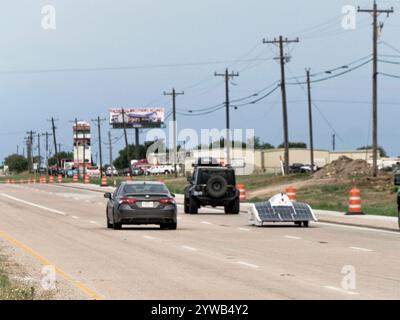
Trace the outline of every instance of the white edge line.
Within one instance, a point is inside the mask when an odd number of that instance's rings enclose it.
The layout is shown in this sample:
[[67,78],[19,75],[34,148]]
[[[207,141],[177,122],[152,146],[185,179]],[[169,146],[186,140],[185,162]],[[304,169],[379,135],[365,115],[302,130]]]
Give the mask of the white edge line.
[[34,207],[47,211],[58,214],[64,216],[68,215],[67,214],[63,212],[50,208],[40,205],[30,202],[20,199],[14,197],[6,194],[5,193],[1,193],[2,196],[18,202]]
[[329,226],[334,227],[342,228],[353,229],[363,231],[376,232],[390,234],[399,236],[400,234],[398,231],[393,231],[378,229],[363,227],[357,226],[347,225],[336,223],[322,222],[318,221],[316,224]]

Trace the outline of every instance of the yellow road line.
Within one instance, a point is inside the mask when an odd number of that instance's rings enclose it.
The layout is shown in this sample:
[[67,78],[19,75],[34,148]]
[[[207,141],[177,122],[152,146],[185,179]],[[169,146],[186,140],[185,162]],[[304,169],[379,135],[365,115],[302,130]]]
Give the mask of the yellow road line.
[[[63,278],[70,283],[76,288],[82,292],[87,296],[92,299],[97,300],[102,300],[103,298],[98,294],[80,282],[57,267],[55,267],[55,270],[58,275]],[[0,237],[6,240],[32,256],[43,265],[54,265],[49,261],[30,248],[21,243],[3,231],[0,230]]]

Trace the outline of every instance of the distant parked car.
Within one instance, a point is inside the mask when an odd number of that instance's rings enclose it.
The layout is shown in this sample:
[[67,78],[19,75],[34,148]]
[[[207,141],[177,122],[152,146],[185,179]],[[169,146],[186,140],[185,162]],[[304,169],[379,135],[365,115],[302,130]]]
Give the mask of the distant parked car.
[[65,172],[65,177],[71,178],[75,176],[73,175],[78,175],[78,170],[76,169],[70,169]]
[[115,175],[113,176],[118,176],[118,174],[119,174],[117,170],[114,166],[109,166],[109,165],[105,167],[105,174],[106,176],[110,176]]
[[[301,167],[300,170],[301,173],[310,173],[311,171],[312,166],[310,165],[305,165]],[[313,169],[314,173],[315,172],[319,170],[319,167],[318,166],[314,164]]]
[[146,175],[155,175],[166,174],[170,174],[174,172],[174,166],[170,165],[156,165],[158,166],[153,166],[146,171]]
[[131,171],[133,177],[134,176],[140,176],[145,174],[143,173],[145,173],[143,169],[139,167],[133,167]]
[[301,173],[302,171],[302,167],[304,167],[304,164],[299,163],[296,163],[292,164],[289,168],[289,172],[292,173]]

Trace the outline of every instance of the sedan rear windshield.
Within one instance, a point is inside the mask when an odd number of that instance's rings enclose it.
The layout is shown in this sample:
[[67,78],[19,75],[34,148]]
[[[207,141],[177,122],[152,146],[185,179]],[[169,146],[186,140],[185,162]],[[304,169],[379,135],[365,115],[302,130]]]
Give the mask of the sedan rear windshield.
[[165,194],[169,193],[169,192],[165,185],[159,184],[130,184],[125,186],[123,190],[123,194]]

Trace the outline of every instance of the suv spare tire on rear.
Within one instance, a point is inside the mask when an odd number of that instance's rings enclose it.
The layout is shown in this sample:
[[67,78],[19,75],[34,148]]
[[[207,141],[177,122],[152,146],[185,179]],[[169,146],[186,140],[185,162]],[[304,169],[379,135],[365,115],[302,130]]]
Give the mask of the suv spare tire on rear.
[[208,194],[209,195],[214,198],[216,198],[223,197],[227,191],[228,184],[225,178],[221,176],[217,175],[210,177],[206,185],[206,190]]

